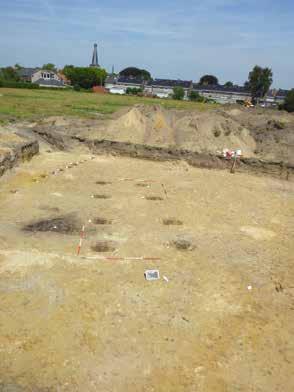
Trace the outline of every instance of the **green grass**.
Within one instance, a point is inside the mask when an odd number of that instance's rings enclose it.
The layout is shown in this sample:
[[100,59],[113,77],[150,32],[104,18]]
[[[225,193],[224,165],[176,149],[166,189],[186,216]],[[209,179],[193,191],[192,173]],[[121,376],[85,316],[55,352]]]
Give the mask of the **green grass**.
[[190,110],[196,109],[199,110],[206,110],[214,105],[208,104],[170,100],[164,100],[149,98],[126,96],[104,95],[70,91],[59,91],[0,88],[0,122],[3,123],[13,120],[35,120],[46,117],[53,116],[74,116],[91,118],[95,118],[97,114],[111,114],[123,107],[130,106],[137,104],[143,104],[150,105],[159,104],[166,108],[170,108]]

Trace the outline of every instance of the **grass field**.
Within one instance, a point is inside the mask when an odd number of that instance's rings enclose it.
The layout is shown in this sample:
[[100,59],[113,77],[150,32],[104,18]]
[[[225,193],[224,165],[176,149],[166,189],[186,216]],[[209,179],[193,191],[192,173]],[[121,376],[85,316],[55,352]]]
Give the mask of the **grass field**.
[[14,89],[0,88],[0,122],[4,123],[11,120],[33,120],[43,117],[64,115],[68,116],[91,117],[95,117],[98,113],[103,114],[110,114],[123,107],[130,106],[140,103],[149,105],[154,104],[160,104],[166,108],[187,109],[192,109],[205,110],[213,105],[208,104],[170,100],[162,100],[158,99],[127,96],[104,95],[71,91],[61,91]]

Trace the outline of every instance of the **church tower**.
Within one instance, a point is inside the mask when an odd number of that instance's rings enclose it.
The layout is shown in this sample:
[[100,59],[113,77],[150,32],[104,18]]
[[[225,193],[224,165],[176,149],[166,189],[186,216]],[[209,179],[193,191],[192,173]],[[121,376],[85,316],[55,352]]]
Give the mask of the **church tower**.
[[94,45],[94,47],[92,59],[92,64],[91,62],[90,67],[93,67],[100,68],[100,66],[98,62],[98,52],[97,48],[98,46],[96,42]]

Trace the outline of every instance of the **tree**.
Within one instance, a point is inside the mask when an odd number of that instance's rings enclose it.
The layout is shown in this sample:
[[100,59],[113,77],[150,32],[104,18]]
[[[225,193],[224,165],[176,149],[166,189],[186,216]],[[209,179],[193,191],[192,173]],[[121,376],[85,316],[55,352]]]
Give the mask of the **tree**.
[[16,70],[12,67],[5,67],[0,69],[0,78],[6,81],[19,81],[20,79],[18,74]]
[[245,87],[248,87],[251,92],[251,94],[253,102],[257,102],[260,98],[264,98],[268,91],[273,81],[273,74],[271,69],[266,67],[267,68],[263,68],[261,67],[256,65],[253,69],[249,74],[247,83],[246,81],[245,83]]
[[213,75],[205,75],[201,77],[199,83],[201,85],[218,85],[218,81],[217,77],[216,77]]
[[57,69],[56,66],[52,63],[47,63],[49,64],[44,64],[42,67],[43,70],[54,71],[55,73]]
[[294,112],[294,89],[290,90],[292,91],[289,91],[285,99],[285,101],[283,107],[283,108],[289,112]]
[[148,80],[152,80],[151,75],[147,70],[141,69],[134,67],[129,67],[123,70],[119,73],[120,75],[121,76],[129,78],[135,78],[148,81]]
[[89,89],[96,85],[103,85],[107,75],[106,71],[104,69],[91,67],[83,67],[65,66],[63,70],[63,74],[70,80],[72,85],[81,87],[79,88]]
[[185,96],[185,92],[183,88],[183,87],[178,86],[173,88],[173,98],[177,100],[183,100],[184,96]]
[[137,95],[143,92],[142,89],[143,88],[132,88],[128,87],[126,90],[126,94],[131,95]]
[[189,98],[191,101],[200,102],[204,102],[205,100],[206,99],[197,92],[198,91],[192,90],[189,93]]
[[234,86],[233,82],[229,81],[225,83],[224,86],[229,88]]

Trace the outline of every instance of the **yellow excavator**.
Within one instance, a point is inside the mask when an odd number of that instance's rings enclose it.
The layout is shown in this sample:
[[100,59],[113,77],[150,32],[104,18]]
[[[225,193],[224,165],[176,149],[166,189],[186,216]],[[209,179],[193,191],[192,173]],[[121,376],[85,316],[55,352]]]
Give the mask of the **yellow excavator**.
[[253,105],[251,100],[249,99],[248,99],[244,101],[244,105],[246,108],[250,108],[255,106]]

